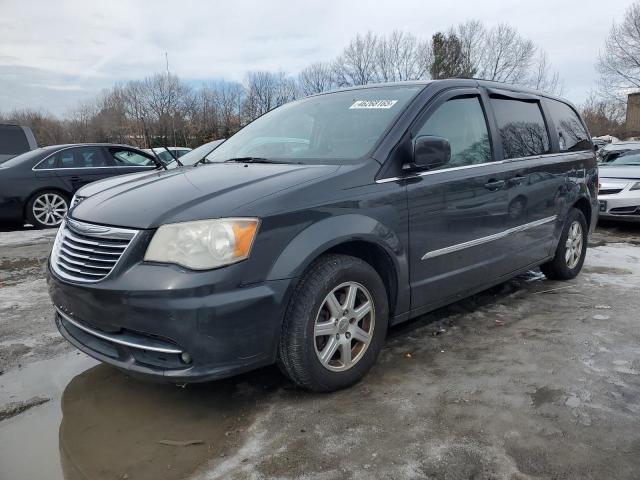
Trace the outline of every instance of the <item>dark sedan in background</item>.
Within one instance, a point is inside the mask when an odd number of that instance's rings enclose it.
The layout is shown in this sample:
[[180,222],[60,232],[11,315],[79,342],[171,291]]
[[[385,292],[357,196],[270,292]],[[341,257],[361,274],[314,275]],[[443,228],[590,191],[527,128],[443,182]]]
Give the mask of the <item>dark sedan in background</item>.
[[24,153],[0,163],[0,222],[19,224],[29,223],[38,228],[58,227],[70,207],[72,197],[80,187],[97,180],[128,173],[151,171],[160,167],[158,161],[149,154],[130,146],[110,144],[77,144],[44,147]]

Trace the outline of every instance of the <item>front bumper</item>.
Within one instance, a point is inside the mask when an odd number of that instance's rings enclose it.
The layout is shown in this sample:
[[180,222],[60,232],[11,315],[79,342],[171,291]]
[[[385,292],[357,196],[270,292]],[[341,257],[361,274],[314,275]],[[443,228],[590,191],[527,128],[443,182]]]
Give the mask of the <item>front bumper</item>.
[[630,191],[626,189],[619,193],[608,195],[599,195],[599,219],[635,222],[640,222],[640,190],[632,190]]
[[[276,280],[225,291],[216,291],[205,285],[181,289],[121,290],[114,288],[115,281],[93,284],[74,284],[61,280],[49,269],[48,276],[49,292],[56,309],[56,324],[61,334],[71,343],[94,358],[128,371],[172,382],[181,383],[208,381],[226,377],[272,363],[275,359],[287,294],[291,280]],[[211,272],[214,277],[224,273]],[[150,280],[147,285],[159,282]]]

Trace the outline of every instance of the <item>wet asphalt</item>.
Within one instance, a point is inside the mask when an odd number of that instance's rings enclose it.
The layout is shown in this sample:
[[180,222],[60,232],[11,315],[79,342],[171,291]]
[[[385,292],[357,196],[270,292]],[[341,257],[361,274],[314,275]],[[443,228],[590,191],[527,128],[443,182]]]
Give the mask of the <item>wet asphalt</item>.
[[273,366],[227,380],[183,387],[143,382],[95,361],[67,345],[56,333],[42,270],[54,232],[28,230],[0,233],[0,419],[0,479],[229,479],[292,478],[326,479],[371,478],[406,479],[638,479],[640,472],[640,226],[606,224],[594,234],[582,275],[569,282],[550,282],[537,270],[391,330],[380,359],[370,374],[353,388],[332,394],[311,394],[295,389]]

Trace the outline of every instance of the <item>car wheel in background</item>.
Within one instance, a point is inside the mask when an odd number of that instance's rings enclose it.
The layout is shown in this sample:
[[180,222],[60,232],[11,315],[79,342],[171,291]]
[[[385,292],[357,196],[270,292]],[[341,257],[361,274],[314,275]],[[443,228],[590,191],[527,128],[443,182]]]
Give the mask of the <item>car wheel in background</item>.
[[332,391],[350,386],[365,376],[375,362],[384,342],[388,320],[388,301],[385,286],[376,271],[364,261],[351,256],[330,254],[323,256],[314,263],[303,277],[293,293],[285,316],[279,348],[278,363],[283,372],[300,387],[315,391]]
[[569,213],[566,221],[553,259],[540,267],[542,272],[550,279],[565,280],[574,278],[580,271],[582,267],[586,253],[588,237],[587,236],[588,229],[584,215],[580,210],[573,208]]
[[26,211],[26,220],[37,228],[51,228],[59,226],[68,211],[69,205],[67,198],[60,193],[55,191],[44,191],[37,194],[32,197],[27,204]]

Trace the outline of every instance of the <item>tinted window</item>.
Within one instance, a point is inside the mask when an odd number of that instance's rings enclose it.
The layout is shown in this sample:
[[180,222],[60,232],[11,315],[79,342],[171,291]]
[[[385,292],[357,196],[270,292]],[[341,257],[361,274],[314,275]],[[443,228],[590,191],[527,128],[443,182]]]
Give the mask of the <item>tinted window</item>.
[[549,138],[540,107],[538,102],[530,102],[518,100],[498,98],[492,98],[491,102],[494,110],[502,142],[505,159],[531,156],[549,153]]
[[251,156],[294,162],[310,163],[325,162],[338,163],[359,158],[369,152],[398,115],[403,111],[407,104],[423,86],[395,86],[355,89],[308,97],[279,107],[263,115],[245,127],[222,144],[207,157],[211,162],[220,162],[233,158]]
[[553,100],[548,100],[547,104],[558,134],[559,140],[560,150],[569,152],[574,151],[587,150],[591,150],[591,142],[587,133],[576,112],[569,106],[561,102]]
[[28,141],[22,128],[14,125],[0,125],[0,154],[5,154],[16,155],[30,150]]
[[439,136],[447,139],[451,146],[451,158],[448,166],[458,166],[481,163],[490,161],[491,157],[490,146],[487,127],[483,111],[478,97],[451,99],[439,107],[427,120],[419,131],[417,135],[426,135]]
[[117,166],[151,166],[155,165],[154,162],[145,156],[137,152],[125,149],[110,149],[110,152],[115,161]]
[[104,167],[109,166],[106,161],[99,147],[83,147],[81,148],[73,148],[64,150],[56,154],[56,168],[87,168]]

